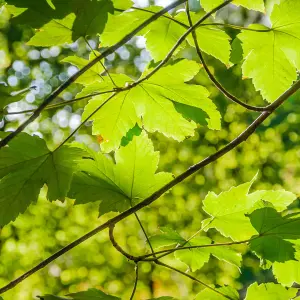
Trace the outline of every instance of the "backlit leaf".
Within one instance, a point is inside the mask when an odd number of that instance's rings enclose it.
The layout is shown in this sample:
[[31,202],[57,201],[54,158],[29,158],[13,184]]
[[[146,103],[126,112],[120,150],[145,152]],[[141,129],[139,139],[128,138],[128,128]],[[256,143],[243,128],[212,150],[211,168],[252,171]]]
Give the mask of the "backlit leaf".
[[[175,108],[173,102],[175,102],[193,107],[199,108],[203,113],[203,121],[212,129],[220,129],[220,115],[214,104],[209,98],[209,92],[203,87],[198,85],[186,84],[185,82],[192,79],[198,72],[199,68],[197,64],[191,61],[182,60],[172,65],[163,68],[149,79],[137,86],[129,90],[120,93],[103,106],[97,113],[92,116],[93,124],[93,134],[102,136],[106,140],[102,143],[101,147],[106,153],[119,147],[122,137],[126,135],[128,131],[137,124],[149,132],[153,132],[157,131],[162,133],[166,136],[174,139],[180,141],[194,134],[194,130],[197,126],[195,122],[185,119]],[[88,86],[78,95],[79,97],[106,90],[110,90],[114,88],[110,80],[106,78],[103,83],[96,83]],[[83,115],[83,119],[89,116],[105,102],[108,96],[106,95],[100,95],[93,98],[85,108]],[[112,76],[118,86],[124,86],[133,82],[132,79],[124,75]]]
[[112,211],[123,211],[128,208],[133,204],[138,202],[149,196],[155,191],[172,179],[171,173],[156,173],[159,157],[158,152],[155,152],[151,141],[144,132],[140,136],[136,136],[126,147],[122,147],[115,152],[115,158],[116,164],[110,159],[102,153],[93,153],[91,152],[93,159],[88,159],[80,164],[81,172],[75,173],[69,195],[72,198],[76,199],[76,204],[82,204],[90,202],[101,201],[100,206],[100,215]]
[[300,68],[300,17],[299,13],[300,7],[300,2],[291,0],[282,0],[279,5],[275,5],[270,17],[272,24],[271,29],[260,25],[252,25],[250,28],[260,30],[267,30],[267,32],[258,32],[245,30],[237,37],[242,41],[242,45],[244,54],[244,62],[242,67],[244,77],[251,78],[256,89],[260,91],[262,95],[267,101],[272,102],[280,96],[284,91],[288,89],[297,78],[297,72]]
[[293,299],[296,295],[297,291],[297,289],[293,288],[287,289],[282,286],[278,284],[270,283],[263,284],[257,285],[259,284],[255,283],[248,288],[247,293],[245,300],[289,300]]

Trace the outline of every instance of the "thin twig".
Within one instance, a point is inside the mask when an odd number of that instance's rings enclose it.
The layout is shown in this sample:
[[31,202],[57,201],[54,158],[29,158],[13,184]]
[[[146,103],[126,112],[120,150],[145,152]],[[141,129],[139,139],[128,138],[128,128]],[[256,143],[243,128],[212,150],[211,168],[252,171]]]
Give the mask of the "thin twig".
[[134,213],[137,220],[143,232],[145,237],[146,237],[147,242],[151,250],[153,256],[155,257],[155,252],[152,245],[150,240],[144,227],[142,223],[139,218],[137,213]]
[[40,115],[41,112],[62,92],[74,82],[83,74],[92,67],[99,61],[111,54],[127,42],[131,40],[135,35],[147,26],[164,14],[175,7],[187,1],[185,0],[178,0],[173,3],[167,6],[155,14],[150,17],[135,29],[128,34],[116,44],[108,48],[97,57],[81,69],[67,80],[50,95],[44,101],[26,121],[22,124],[13,132],[0,141],[0,149],[6,145],[21,132]]
[[[228,27],[237,30],[242,30],[258,32],[268,32],[273,30],[271,29],[257,29],[246,27],[231,24],[223,23],[218,23],[215,22],[211,23],[206,23],[199,25],[199,27],[212,26],[217,26]],[[188,25],[176,19],[171,16],[166,15],[162,15],[162,17],[170,20],[178,24],[186,29],[190,28],[189,27]],[[144,8],[134,7],[133,5],[132,9],[141,11],[153,14],[155,14],[155,12]],[[115,8],[116,11],[121,12],[125,12],[126,10]]]
[[215,161],[248,139],[263,122],[279,107],[291,96],[300,89],[300,80],[284,93],[274,102],[270,106],[271,110],[261,113],[259,117],[244,131],[240,135],[218,151],[202,160],[202,161],[190,167],[184,172],[141,202],[129,209],[112,218],[103,224],[74,241],[58,251],[25,273],[9,283],[0,289],[0,294],[1,294],[11,289],[23,281],[27,278],[43,268],[56,259],[82,243],[105,229],[119,222],[138,211],[154,202],[166,192],[181,182],[205,167],[206,166]]
[[[249,110],[255,111],[258,112],[266,111],[266,107],[258,107],[250,105],[247,104],[243,102],[226,90],[218,81],[210,71],[205,61],[198,43],[198,40],[196,31],[193,31],[192,34],[197,54],[208,76],[213,83],[216,87],[222,93],[230,100]],[[189,23],[192,28],[193,24],[190,13],[188,3],[187,1],[186,7],[186,11]]]
[[133,299],[136,292],[137,285],[139,277],[139,267],[138,263],[136,263],[135,268],[135,280],[133,289],[130,299],[131,300]]
[[156,264],[172,270],[185,276],[189,278],[198,283],[199,283],[209,289],[219,294],[228,299],[235,300],[233,299],[227,295],[226,295],[219,291],[213,288],[207,284],[201,281],[195,277],[191,275],[173,267],[167,264],[163,263],[159,261],[155,261]]
[[[79,101],[88,99],[89,98],[104,94],[112,93],[116,90],[108,90],[110,91],[106,91],[95,93],[85,96],[58,103],[47,106],[44,110],[48,110],[57,108],[59,107],[68,105]],[[35,112],[36,109],[32,109],[28,110],[25,110],[17,112],[8,112],[4,114],[6,115],[13,115],[29,113]]]
[[[164,250],[159,251],[155,252],[155,255],[163,254],[167,254],[168,255],[175,252],[182,250],[195,249],[203,248],[216,247],[229,246],[243,244],[248,243],[254,239],[259,238],[259,235],[258,237],[251,239],[243,241],[235,242],[221,243],[209,244],[203,245],[185,246],[181,246],[176,248]],[[151,256],[153,255],[151,254],[146,254],[148,255],[139,256],[138,258],[142,261]],[[151,260],[155,261],[156,259],[160,259],[166,255],[162,255],[164,256],[158,256],[155,258]]]
[[[99,63],[104,70],[106,74],[107,74],[111,81],[113,85],[117,88],[118,88],[110,74],[104,64],[100,59],[99,62]],[[84,39],[85,41],[88,46],[93,53],[95,57],[98,57],[98,55],[91,46],[87,39],[85,37]],[[102,79],[103,79],[101,74],[99,74]]]

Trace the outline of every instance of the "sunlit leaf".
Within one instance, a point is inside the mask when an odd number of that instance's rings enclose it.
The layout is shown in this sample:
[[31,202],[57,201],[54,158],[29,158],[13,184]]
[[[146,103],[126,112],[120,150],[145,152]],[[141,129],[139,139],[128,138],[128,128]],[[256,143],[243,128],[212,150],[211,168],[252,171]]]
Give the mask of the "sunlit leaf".
[[140,136],[136,136],[126,147],[122,147],[115,152],[115,158],[116,164],[102,153],[93,153],[93,159],[88,159],[80,164],[81,172],[75,174],[69,194],[70,197],[76,199],[76,204],[82,204],[90,202],[101,201],[100,206],[100,215],[112,211],[123,211],[151,194],[172,179],[171,173],[156,173],[157,167],[159,160],[159,153],[155,152],[151,141],[144,132]]
[[296,296],[297,290],[298,289],[294,288],[287,289],[282,286],[278,284],[270,283],[263,284],[257,285],[259,284],[255,283],[248,288],[247,293],[245,300],[290,300],[294,298]]
[[[126,135],[128,131],[137,124],[149,132],[153,132],[157,131],[178,141],[182,141],[187,137],[192,136],[197,125],[194,121],[185,119],[175,108],[173,102],[182,104],[201,109],[204,122],[212,129],[220,129],[220,115],[215,105],[209,98],[209,92],[203,87],[199,85],[186,84],[185,82],[191,80],[198,72],[199,68],[197,64],[191,61],[182,60],[174,64],[163,68],[148,80],[133,88],[120,93],[107,103],[96,113],[92,116],[93,124],[93,134],[97,135],[101,134],[105,141],[102,143],[101,147],[106,153],[119,147],[122,137]],[[93,84],[87,87],[78,95],[79,97],[106,90],[110,90],[114,88],[110,80],[106,78],[105,82]],[[85,108],[83,115],[83,119],[91,115],[102,104],[106,101],[108,95],[100,95],[93,98]],[[125,86],[133,82],[132,79],[124,75],[113,76],[114,81],[119,86]]]
[[243,51],[245,60],[242,67],[244,77],[251,78],[256,89],[260,91],[262,95],[267,101],[272,102],[280,96],[284,91],[288,89],[297,78],[297,72],[300,68],[300,17],[299,13],[300,7],[300,2],[291,0],[282,0],[279,5],[275,5],[270,18],[272,23],[271,29],[261,25],[252,25],[251,28],[258,30],[267,30],[267,32],[260,32],[245,30],[237,36],[242,42]]
[[237,291],[231,287],[227,286],[227,287],[214,288],[216,291],[206,288],[202,291],[196,296],[195,300],[223,300],[228,299],[228,297],[233,300],[240,300],[239,295]]

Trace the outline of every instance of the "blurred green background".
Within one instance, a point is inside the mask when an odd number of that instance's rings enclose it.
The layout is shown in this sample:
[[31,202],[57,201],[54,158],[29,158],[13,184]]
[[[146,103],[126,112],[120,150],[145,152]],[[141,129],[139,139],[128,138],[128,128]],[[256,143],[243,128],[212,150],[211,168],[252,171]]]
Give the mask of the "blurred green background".
[[[150,236],[157,233],[159,227],[169,225],[187,238],[198,230],[205,215],[201,208],[201,203],[208,191],[220,192],[251,179],[258,170],[259,178],[254,185],[254,189],[284,188],[300,195],[300,168],[298,162],[300,155],[300,94],[296,94],[256,131],[247,142],[179,185],[152,205],[138,213]],[[30,206],[26,213],[2,229],[0,237],[0,286],[4,285],[59,249],[116,214],[112,213],[98,219],[97,204],[73,206],[73,200],[50,202],[45,201],[45,191],[42,191],[38,203]],[[82,39],[65,47],[35,48],[25,45],[33,33],[31,29],[11,24],[8,12],[2,7],[0,11],[0,82],[18,90],[36,85],[20,102],[9,105],[9,114],[0,121],[1,130],[12,130],[29,115],[15,115],[14,112],[37,107],[47,95],[78,70],[74,67],[60,62],[64,57],[74,54],[87,58],[91,50]],[[64,295],[94,287],[129,300],[134,280],[134,265],[129,262],[112,247],[106,230],[72,250],[4,295],[4,300],[17,299],[30,300],[47,293]],[[179,174],[191,165],[211,154],[241,133],[256,117],[257,113],[248,111],[226,100],[212,85],[202,69],[194,80],[208,88],[222,115],[222,131],[211,131],[200,125],[194,137],[178,143],[159,134],[151,134],[156,150],[161,152],[159,169]],[[233,266],[213,259],[195,274],[200,280],[217,285],[230,285],[240,290],[242,296],[250,283],[274,281],[271,270],[261,270],[259,261],[243,246],[237,246],[244,253],[241,273]],[[174,296],[180,299],[192,299],[203,287],[178,274],[149,263],[143,263],[135,299],[146,299],[165,295]],[[43,137],[51,148],[57,145],[78,125],[86,100],[43,112],[39,119],[27,127],[26,131]],[[104,63],[111,73],[125,73],[136,79],[151,60],[142,37],[137,37],[108,57]],[[242,80],[240,63],[228,70],[211,57],[205,56],[210,68],[221,83],[232,93],[249,103],[262,106],[266,104],[254,89],[250,80]],[[133,216],[116,226],[116,238],[124,248],[136,255],[149,251],[142,232]],[[267,24],[268,20],[265,15],[232,6],[221,11],[216,17],[226,22],[239,25],[246,25],[257,22]],[[87,124],[75,135],[75,140],[86,144],[94,149],[100,149],[96,137],[91,136],[91,124]],[[56,102],[69,101],[82,87],[74,83]],[[192,48],[186,48],[177,56],[198,60]],[[185,271],[187,267],[174,259],[172,255],[164,260]],[[89,36],[89,44],[97,51],[101,51],[98,38]],[[217,232],[211,231],[208,236],[222,242]],[[235,63],[241,60],[238,52],[232,57]],[[233,39],[238,31],[226,29]],[[147,0],[136,3],[142,6],[150,5]],[[157,1],[157,5],[165,5],[167,1]],[[293,208],[298,209],[296,201]]]

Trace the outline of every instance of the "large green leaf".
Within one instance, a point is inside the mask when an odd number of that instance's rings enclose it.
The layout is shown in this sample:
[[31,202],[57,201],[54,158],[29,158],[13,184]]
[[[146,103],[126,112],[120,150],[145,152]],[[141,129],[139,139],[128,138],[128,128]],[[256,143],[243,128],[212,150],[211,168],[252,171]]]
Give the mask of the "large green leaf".
[[59,199],[63,200],[67,194],[70,186],[73,174],[77,169],[77,163],[81,158],[83,151],[73,147],[63,146],[53,152],[49,151],[44,140],[36,136],[32,136],[22,133],[10,142],[8,147],[2,148],[0,152],[0,227],[14,220],[19,214],[24,212],[30,204],[36,202],[41,189],[45,183],[48,187],[47,198],[51,201]]
[[[162,133],[166,136],[181,141],[194,134],[194,130],[197,126],[195,122],[187,120],[178,112],[174,106],[173,101],[182,104],[201,109],[202,111],[203,121],[207,123],[209,128],[214,129],[220,129],[220,114],[214,104],[209,98],[209,92],[203,87],[198,85],[186,84],[185,82],[190,80],[198,73],[199,67],[196,62],[182,60],[172,65],[163,68],[150,78],[139,85],[129,90],[120,93],[102,107],[97,113],[92,116],[93,124],[93,134],[102,136],[105,139],[101,146],[106,153],[119,147],[122,138],[133,127],[138,124],[149,132],[153,132],[157,131]],[[89,85],[77,96],[82,96],[89,95],[96,92],[110,90],[114,87],[109,79],[105,77],[105,81]],[[107,94],[93,97],[85,108],[83,115],[83,119],[87,118],[102,104],[107,100]],[[133,82],[132,79],[124,75],[113,76],[115,83],[119,86],[124,86]]]
[[297,290],[298,289],[294,288],[287,289],[282,286],[278,284],[270,283],[263,284],[257,285],[259,284],[255,283],[248,288],[247,293],[245,300],[290,300],[294,298],[296,296]]
[[251,223],[256,230],[258,235],[250,242],[250,249],[256,253],[259,257],[272,262],[283,262],[295,259],[295,249],[293,244],[289,240],[296,240],[300,238],[300,218],[295,214],[283,216],[274,209],[269,207],[256,210],[249,215]]
[[231,297],[228,299],[236,300],[240,300],[239,295],[237,291],[231,287],[228,286],[226,287],[215,288],[216,292],[210,289],[206,288],[199,293],[196,297],[195,300],[224,300],[229,298],[227,297]]
[[[192,247],[194,248],[178,250],[175,253],[175,257],[190,267],[193,272],[203,267],[203,265],[209,261],[211,254],[218,259],[225,261],[239,268],[241,265],[241,255],[233,250],[227,247],[222,246],[210,247],[202,247],[205,245],[211,245],[211,239],[204,236],[196,237],[188,241],[187,241],[182,237],[175,231],[169,228],[165,227],[161,229],[161,234],[150,237],[150,242],[154,248],[159,248],[169,246],[184,245],[184,247]],[[197,246],[203,246],[198,248]]]
[[[81,0],[70,0],[66,1],[52,0],[52,7],[46,1],[26,0],[7,0],[7,7],[14,17],[13,21],[18,24],[25,24],[37,29],[36,33],[28,44],[36,46],[48,46],[69,43],[76,40],[80,37],[84,37],[88,35],[93,35],[100,34],[103,30],[107,21],[108,14],[114,12],[114,1],[108,0],[93,0],[89,1]],[[126,9],[131,5],[131,1],[126,1],[121,8]],[[121,1],[116,1],[117,5]]]
[[237,241],[245,240],[256,234],[256,232],[249,219],[245,214],[265,204],[261,200],[269,203],[279,211],[286,209],[288,205],[292,203],[297,197],[292,193],[282,190],[272,191],[274,190],[267,191],[263,190],[254,192],[249,194],[249,190],[256,178],[256,175],[250,182],[234,187],[227,191],[223,192],[218,195],[212,192],[209,192],[203,202],[203,208],[211,217],[203,221],[203,226],[205,230],[212,228],[216,229],[223,235]]
[[135,137],[126,147],[122,147],[115,152],[115,158],[116,164],[102,153],[91,153],[93,159],[88,159],[80,164],[81,171],[75,174],[70,191],[69,196],[76,199],[76,204],[81,204],[89,202],[100,201],[100,213],[103,214],[112,211],[123,211],[128,208],[133,204],[145,198],[161,187],[172,179],[172,174],[163,172],[155,174],[159,160],[159,153],[155,152],[151,141],[144,132],[139,136]]
[[[292,0],[282,0],[279,5],[275,5],[270,18],[273,26],[266,32],[258,32],[245,30],[237,36],[242,42],[245,60],[242,67],[244,77],[248,77],[252,79],[256,89],[260,91],[262,95],[267,101],[272,102],[280,96],[284,91],[288,89],[297,78],[297,72],[300,68],[300,2]],[[267,30],[269,29],[261,25],[254,25],[250,28],[260,30]]]

